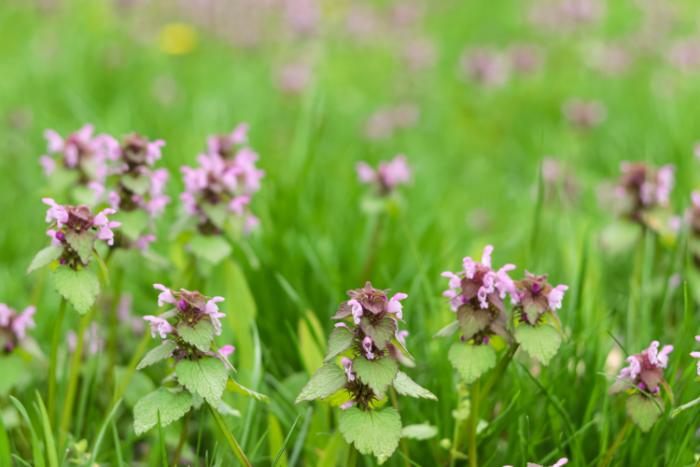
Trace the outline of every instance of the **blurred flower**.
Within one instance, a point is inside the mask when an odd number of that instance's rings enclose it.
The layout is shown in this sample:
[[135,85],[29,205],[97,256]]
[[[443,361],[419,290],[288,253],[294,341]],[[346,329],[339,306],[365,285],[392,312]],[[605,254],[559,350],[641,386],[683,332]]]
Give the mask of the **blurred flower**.
[[626,72],[630,67],[634,58],[626,46],[620,43],[607,43],[596,49],[592,49],[590,60],[591,66],[605,74],[611,76],[619,76]]
[[571,172],[566,169],[561,162],[554,158],[550,157],[545,157],[542,162],[542,178],[544,185],[545,198],[548,200],[554,200],[560,196],[565,201],[574,202],[578,199],[581,189],[579,182]]
[[320,16],[320,12],[315,0],[283,0],[284,10],[284,16],[287,23],[295,33],[309,35],[315,32]]
[[120,299],[117,306],[117,315],[120,322],[126,324],[134,334],[142,334],[144,327],[144,325],[142,317],[134,315],[132,309],[133,297],[128,294],[123,294]]
[[460,59],[460,65],[463,72],[467,78],[481,85],[491,87],[496,87],[505,84],[508,78],[508,65],[506,59],[497,51],[484,47],[472,48],[464,51]]
[[[83,352],[84,356],[92,356],[96,355],[102,351],[104,347],[104,340],[101,335],[99,327],[94,321],[88,328],[84,337]],[[77,334],[72,330],[68,330],[67,337],[68,348],[71,353],[75,352],[77,345]]]
[[389,162],[381,162],[376,170],[364,162],[357,163],[357,172],[359,180],[363,183],[375,186],[379,194],[383,196],[388,196],[400,185],[409,183],[411,178],[411,171],[404,155],[398,155]]
[[402,54],[402,57],[409,69],[415,71],[429,68],[433,66],[437,57],[437,51],[435,45],[430,39],[424,38],[416,38],[405,43]]
[[547,312],[555,313],[557,309],[561,308],[564,294],[569,287],[565,285],[559,285],[552,287],[547,281],[547,275],[534,275],[526,270],[524,279],[515,282],[515,290],[510,294],[515,305],[515,310],[520,316],[521,321],[530,325],[536,325],[542,316]]
[[571,99],[564,104],[563,109],[564,117],[575,127],[582,130],[588,130],[598,126],[605,120],[607,113],[605,107],[599,101],[587,101],[579,99]]
[[[696,351],[690,352],[690,356],[697,359],[700,359],[700,353],[700,352]],[[700,360],[697,363],[697,369],[696,371],[698,376],[700,376]],[[700,335],[696,336],[695,335],[695,340],[700,343]]]
[[618,377],[619,380],[631,387],[654,394],[659,393],[659,386],[663,381],[663,370],[668,366],[668,356],[673,350],[673,346],[669,345],[664,346],[659,352],[659,341],[653,341],[648,348],[644,350],[640,353],[627,358],[628,366],[620,370]]
[[668,54],[668,59],[670,63],[681,71],[686,72],[694,71],[700,68],[700,38],[687,38],[675,41],[671,45]]
[[635,163],[623,162],[621,166],[622,174],[619,178],[615,192],[619,199],[625,202],[624,215],[630,219],[646,226],[645,214],[649,211],[656,208],[664,208],[668,206],[670,196],[674,183],[674,166],[666,165],[656,169],[643,163]]
[[541,65],[542,60],[541,51],[537,46],[530,44],[515,44],[510,47],[508,52],[510,61],[510,68],[517,73],[526,74],[536,71]]
[[196,48],[197,42],[197,34],[193,27],[184,23],[169,23],[160,29],[157,42],[160,48],[164,53],[172,55],[181,55],[190,53]]
[[529,12],[529,19],[532,24],[538,28],[560,33],[567,33],[575,30],[581,27],[593,24],[602,16],[603,10],[603,4],[597,0],[546,0],[533,3]]
[[281,91],[288,94],[300,94],[306,89],[310,82],[312,77],[312,72],[311,68],[307,63],[301,62],[285,64],[278,73],[277,84]]
[[35,327],[35,323],[33,319],[36,309],[34,306],[27,307],[20,313],[11,308],[4,303],[0,303],[0,345],[3,352],[10,353],[26,338],[27,330]]
[[388,138],[394,135],[395,131],[408,129],[416,125],[419,117],[419,110],[415,105],[408,103],[403,103],[398,105],[389,107],[381,108],[370,116],[365,125],[365,136],[372,140],[379,140]]

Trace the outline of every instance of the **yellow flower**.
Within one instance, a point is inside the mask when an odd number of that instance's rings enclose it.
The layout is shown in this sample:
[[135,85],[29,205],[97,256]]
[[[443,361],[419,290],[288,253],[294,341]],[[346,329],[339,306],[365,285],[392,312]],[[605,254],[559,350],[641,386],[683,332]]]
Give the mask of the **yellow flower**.
[[160,30],[157,41],[160,48],[165,53],[173,55],[181,55],[189,53],[196,47],[197,39],[196,31],[190,25],[182,23],[169,23]]

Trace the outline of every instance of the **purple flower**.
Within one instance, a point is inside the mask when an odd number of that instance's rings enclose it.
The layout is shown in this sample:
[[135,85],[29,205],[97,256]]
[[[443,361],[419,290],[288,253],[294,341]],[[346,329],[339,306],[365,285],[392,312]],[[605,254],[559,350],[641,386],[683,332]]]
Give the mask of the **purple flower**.
[[379,140],[388,138],[394,135],[398,130],[405,130],[415,126],[419,118],[420,111],[414,104],[408,103],[404,103],[395,106],[380,108],[370,116],[365,124],[364,132],[366,137],[371,140]]
[[143,318],[150,323],[151,327],[151,334],[154,338],[158,333],[162,339],[166,339],[169,333],[173,332],[173,328],[167,320],[156,316],[151,315],[147,315]]
[[523,322],[532,325],[537,324],[541,316],[548,312],[552,313],[561,308],[564,294],[569,286],[563,285],[551,286],[547,281],[547,275],[536,275],[526,271],[526,277],[515,283],[516,290],[511,294],[512,300],[515,306],[515,311],[519,313]]
[[373,342],[372,338],[369,336],[365,336],[365,337],[362,342],[362,347],[365,352],[365,355],[368,360],[372,360],[376,357],[372,351],[374,343]]
[[587,101],[579,99],[571,99],[565,103],[562,109],[565,117],[573,127],[583,130],[588,130],[598,126],[604,121],[607,115],[606,109],[600,102],[594,101]]
[[405,299],[409,296],[404,293],[397,293],[392,296],[387,305],[387,312],[392,313],[396,315],[398,319],[402,319],[402,313],[403,307],[400,301]]
[[376,171],[364,162],[358,163],[357,168],[358,177],[361,182],[367,184],[375,184],[380,195],[386,196],[390,194],[395,190],[397,186],[409,183],[411,178],[411,171],[404,155],[398,155],[389,162],[381,162]]
[[117,213],[113,208],[106,208],[96,215],[93,220],[93,226],[97,228],[97,238],[106,241],[108,245],[112,246],[114,242],[114,232],[110,229],[118,227],[122,224],[116,221],[109,221],[107,216]]
[[658,392],[660,383],[663,381],[663,370],[668,366],[668,356],[673,350],[673,346],[667,345],[659,350],[660,345],[658,341],[653,341],[648,348],[644,350],[640,353],[627,358],[628,366],[621,369],[618,378],[631,386],[638,386],[643,383],[643,388],[654,394]]
[[621,167],[622,172],[614,192],[625,205],[624,214],[627,218],[643,225],[647,223],[645,216],[648,211],[658,208],[664,208],[668,207],[670,195],[674,184],[674,174],[675,170],[672,165],[666,165],[656,169],[644,163],[636,163],[622,162]]
[[355,381],[356,377],[355,373],[353,372],[352,365],[352,360],[346,357],[341,358],[341,363],[344,368],[345,373],[348,381]]
[[504,85],[508,78],[508,69],[507,62],[501,54],[488,48],[482,47],[465,50],[460,59],[460,64],[463,72],[468,79],[477,83],[483,86],[492,87]]
[[27,330],[35,327],[35,323],[33,319],[36,310],[34,306],[26,307],[20,314],[11,308],[4,303],[0,303],[0,343],[3,352],[8,353],[15,349],[21,341],[25,339],[27,334]]
[[222,357],[227,358],[234,353],[235,349],[236,348],[232,345],[224,345],[219,349],[219,353]]
[[[696,351],[690,352],[690,356],[699,360],[697,363],[697,375],[700,376],[700,352]],[[700,343],[700,335],[696,336],[695,335],[695,340]]]

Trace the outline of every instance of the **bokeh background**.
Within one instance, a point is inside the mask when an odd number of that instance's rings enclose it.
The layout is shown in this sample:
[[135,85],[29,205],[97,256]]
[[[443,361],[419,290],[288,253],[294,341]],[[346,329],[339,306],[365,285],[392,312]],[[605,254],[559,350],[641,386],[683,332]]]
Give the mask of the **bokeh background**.
[[[344,449],[328,407],[292,404],[297,392],[321,360],[332,314],[348,289],[363,286],[362,270],[379,216],[384,222],[371,279],[375,286],[409,293],[404,316],[417,366],[410,375],[437,394],[440,402],[401,401],[403,423],[429,423],[439,428],[436,438],[407,445],[413,465],[442,465],[449,454],[441,440],[452,438],[453,412],[463,394],[445,356],[449,343],[431,337],[453,317],[440,293],[447,287],[439,272],[458,268],[464,255],[479,255],[484,244],[495,244],[495,264],[512,263],[571,286],[560,314],[568,338],[548,368],[539,368],[524,357],[511,367],[483,410],[479,444],[484,465],[523,465],[527,461],[550,462],[566,454],[576,466],[594,465],[612,442],[625,417],[623,404],[606,394],[610,381],[625,356],[614,339],[637,353],[653,338],[676,345],[669,377],[680,402],[699,395],[688,357],[698,327],[692,287],[687,289],[683,248],[673,235],[640,238],[635,228],[619,220],[608,201],[606,185],[616,180],[621,160],[676,165],[673,210],[682,214],[698,181],[694,144],[700,137],[700,5],[693,1],[634,0],[430,1],[214,0],[166,1],[5,0],[0,6],[0,213],[0,300],[20,308],[30,302],[38,305],[34,335],[46,353],[57,299],[42,277],[23,274],[34,253],[46,244],[42,196],[51,194],[37,159],[46,152],[43,131],[50,127],[65,135],[88,122],[113,136],[134,132],[167,141],[160,164],[172,172],[167,190],[173,201],[159,226],[154,251],[163,258],[170,256],[169,228],[179,217],[180,165],[192,164],[209,134],[230,131],[238,122],[250,123],[250,139],[266,175],[252,205],[262,227],[233,252],[241,271],[220,271],[202,286],[208,295],[225,295],[228,318],[255,322],[249,335],[227,334],[237,346],[236,361],[242,380],[270,396],[270,404],[238,400],[243,417],[230,422],[256,465],[267,465],[291,432],[282,461],[291,465],[342,465]],[[659,424],[650,434],[631,433],[620,452],[619,465],[688,465],[694,462],[698,416],[691,411]],[[355,166],[360,160],[374,164],[404,153],[413,169],[412,182],[381,217],[368,208],[367,187],[358,183]],[[155,312],[154,282],[171,283],[178,275],[177,262],[130,260],[125,288],[136,316]],[[128,409],[120,417],[118,434],[129,466],[148,461],[149,439],[135,439]],[[84,435],[103,418],[104,404],[90,399]],[[141,337],[124,331],[121,365]],[[223,450],[216,451],[222,466],[233,462]],[[397,453],[388,464],[405,465],[406,457]],[[0,397],[3,410],[10,410],[6,396]],[[144,388],[158,381],[144,376]]]

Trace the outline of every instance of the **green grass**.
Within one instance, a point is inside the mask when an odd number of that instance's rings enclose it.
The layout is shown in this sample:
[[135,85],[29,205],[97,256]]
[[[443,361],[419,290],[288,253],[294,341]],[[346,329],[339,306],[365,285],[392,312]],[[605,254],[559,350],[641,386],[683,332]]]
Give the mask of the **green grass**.
[[[134,314],[153,314],[157,308],[153,282],[185,287],[186,265],[173,254],[167,229],[177,219],[181,164],[193,164],[209,133],[228,131],[240,120],[251,123],[251,141],[266,175],[252,206],[263,227],[225,263],[198,281],[203,294],[224,296],[225,330],[219,344],[234,343],[238,381],[270,397],[267,403],[229,393],[226,398],[242,417],[212,417],[204,406],[191,417],[181,457],[208,465],[236,465],[231,443],[238,443],[253,465],[345,465],[348,449],[337,430],[334,411],[322,403],[294,405],[294,399],[322,359],[333,313],[347,290],[363,286],[362,273],[378,219],[360,208],[367,190],[356,181],[355,163],[363,159],[373,164],[404,152],[414,168],[414,180],[384,220],[370,279],[376,287],[408,292],[404,315],[417,367],[406,372],[440,398],[438,402],[399,398],[403,424],[431,423],[439,434],[428,441],[406,441],[387,465],[447,465],[455,422],[452,413],[466,393],[446,357],[451,341],[431,337],[454,317],[440,293],[448,287],[439,272],[458,269],[464,255],[479,255],[485,244],[495,245],[494,264],[516,263],[515,278],[526,270],[549,274],[552,282],[571,285],[559,314],[567,337],[547,368],[536,367],[521,351],[482,397],[476,429],[480,466],[553,462],[566,455],[574,467],[600,464],[626,421],[624,397],[607,395],[613,376],[604,369],[616,339],[633,354],[655,339],[675,345],[666,375],[678,406],[700,396],[690,352],[699,333],[696,293],[692,281],[674,290],[665,285],[675,272],[692,278],[685,235],[674,242],[635,232],[632,241],[612,252],[600,239],[621,221],[595,198],[599,184],[616,177],[623,159],[676,164],[678,179],[671,199],[676,213],[688,207],[690,191],[700,182],[691,146],[700,136],[698,75],[677,73],[664,59],[665,48],[642,56],[624,76],[608,78],[585,65],[588,53],[600,40],[628,35],[639,27],[641,16],[628,0],[609,4],[605,22],[565,38],[536,31],[523,21],[523,2],[441,2],[428,8],[424,20],[414,28],[434,40],[440,54],[434,68],[409,73],[395,56],[406,36],[393,32],[363,43],[343,36],[341,16],[351,2],[323,2],[322,26],[317,37],[291,41],[265,40],[255,48],[235,47],[199,27],[196,49],[178,57],[160,51],[154,36],[166,21],[189,21],[173,12],[154,15],[155,8],[120,9],[106,2],[68,1],[44,9],[13,0],[0,5],[0,211],[7,222],[0,229],[0,301],[18,309],[36,303],[36,329],[30,331],[41,352],[24,352],[19,368],[0,356],[0,372],[20,368],[22,383],[0,394],[0,465],[12,455],[16,465],[68,465],[69,459],[93,460],[101,465],[167,465],[183,430],[180,422],[136,438],[132,426],[132,405],[164,377],[163,367],[132,373],[139,356],[154,345],[120,325],[118,347],[83,360],[68,432],[58,432],[71,365],[65,339],[59,341],[55,414],[45,410],[48,360],[60,302],[45,271],[24,275],[34,253],[47,244],[41,197],[49,193],[37,159],[45,150],[42,130],[51,127],[64,134],[92,121],[99,132],[121,135],[133,131],[167,141],[161,164],[172,171],[168,191],[174,201],[159,223],[155,250],[169,261],[164,267],[134,255],[113,255],[105,297],[115,292],[117,269],[123,272],[122,292],[132,294]],[[632,426],[610,465],[686,466],[696,463],[698,410],[696,406],[671,418],[669,410],[646,435]],[[531,76],[516,76],[503,88],[485,89],[460,79],[456,64],[465,45],[506,45],[519,41],[540,43],[547,56],[545,67]],[[377,108],[406,100],[420,106],[420,123],[383,141],[368,141],[361,135],[365,121]],[[561,115],[561,104],[570,97],[596,98],[606,105],[609,118],[598,128],[583,134],[572,129]],[[276,90],[275,73],[280,65],[301,55],[314,60],[314,81],[301,96],[287,96]],[[560,191],[546,197],[538,173],[544,155],[554,156],[578,181],[581,191],[577,201],[566,201]],[[699,10],[693,1],[683,1],[672,37],[688,33]],[[64,329],[78,330],[80,317],[68,306]],[[109,315],[99,310],[95,319],[107,337]],[[172,102],[155,97],[165,86],[175,89]],[[122,369],[130,383],[121,389],[113,366]],[[468,453],[466,428],[458,450]],[[375,459],[358,457],[360,465],[375,465]]]

